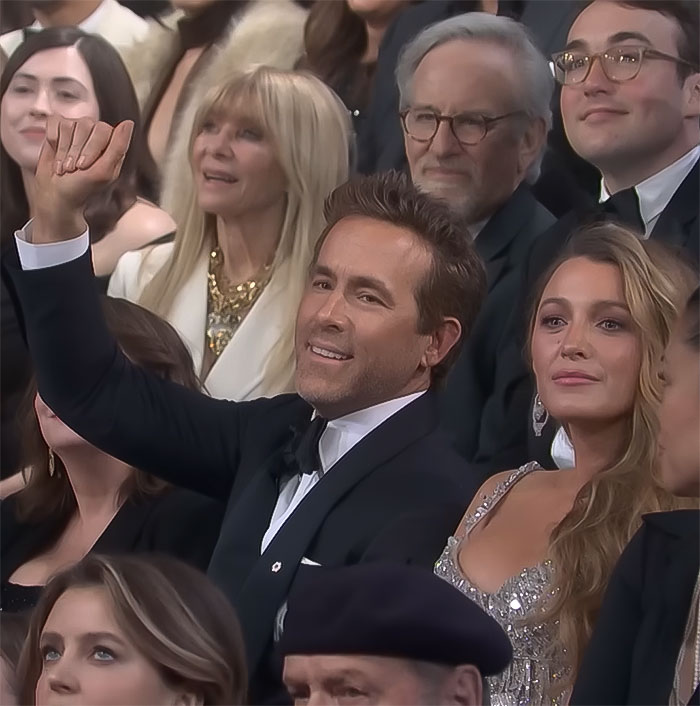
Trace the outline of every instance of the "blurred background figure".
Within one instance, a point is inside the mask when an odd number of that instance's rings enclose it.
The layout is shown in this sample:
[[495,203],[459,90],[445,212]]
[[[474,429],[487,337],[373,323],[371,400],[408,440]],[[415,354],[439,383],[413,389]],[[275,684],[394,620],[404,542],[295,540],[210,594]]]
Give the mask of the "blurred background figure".
[[173,213],[178,226],[175,242],[127,255],[121,260],[110,282],[109,294],[136,301],[172,322],[191,350],[196,369],[208,393],[215,397],[242,400],[292,391],[294,363],[293,346],[295,317],[315,245],[324,227],[323,202],[331,191],[347,179],[352,138],[349,114],[337,97],[318,79],[308,74],[261,67],[240,74],[210,91],[201,104],[188,140],[190,148],[178,170],[178,207]]
[[[157,191],[155,166],[144,149],[140,134],[139,109],[129,77],[116,51],[103,39],[74,28],[52,28],[34,34],[13,54],[0,78],[0,203],[0,245],[3,250],[12,242],[14,231],[32,218],[34,203],[34,173],[45,134],[47,118],[55,114],[70,118],[93,117],[115,124],[125,119],[135,122],[134,140],[129,150],[119,179],[92,199],[86,210],[96,274],[102,278],[100,285],[106,289],[107,279],[122,254],[158,240],[174,231],[175,224],[167,214],[152,203]],[[1,293],[0,350],[2,399],[0,413],[2,428],[0,471],[4,476],[17,470],[17,446],[16,411],[31,372],[30,362],[11,301],[3,280]]]
[[147,558],[92,556],[52,578],[32,615],[26,643],[20,659],[18,674],[23,704],[46,706],[67,702],[106,706],[193,704],[235,706],[245,703],[247,680],[243,642],[237,617],[225,596],[200,572],[176,560],[157,556]]
[[359,140],[373,84],[380,43],[388,27],[411,2],[411,0],[341,0],[334,2],[319,0],[311,7],[304,30],[304,55],[298,66],[311,70],[337,93],[351,112],[355,132]]
[[509,665],[512,655],[510,641],[498,623],[462,594],[425,569],[389,563],[370,563],[344,568],[303,567],[306,573],[290,594],[280,645],[284,660],[283,680],[296,705],[311,703],[329,706],[342,703],[352,694],[359,703],[382,705],[431,706],[437,704],[458,706],[480,706],[485,702],[481,684],[485,676],[499,673]]
[[[634,704],[647,703],[700,704],[698,646],[700,642],[699,612],[700,602],[700,511],[691,509],[646,515],[642,526],[623,553],[613,574],[572,697],[571,704]],[[659,449],[658,470],[661,481],[671,493],[697,502],[700,492],[700,448],[698,434],[700,426],[700,290],[696,289],[688,301],[682,317],[675,326],[664,356],[663,373],[663,396],[659,412]]]
[[[147,24],[145,20],[116,0],[23,0],[19,5],[11,3],[10,14],[14,24],[22,20],[22,24],[0,36],[0,46],[9,58],[30,33],[53,27],[76,27],[87,33],[100,35],[120,52],[147,34]],[[5,13],[6,0],[0,6],[0,12]],[[30,16],[26,17],[29,9]]]
[[162,172],[162,203],[168,212],[177,205],[178,194],[174,193],[170,182],[179,183],[179,174],[189,155],[188,141],[196,114],[205,97],[214,86],[221,85],[232,73],[244,71],[252,65],[263,65],[286,69],[292,69],[303,52],[303,28],[307,12],[291,0],[276,0],[272,2],[257,0],[173,0],[172,5],[175,11],[160,21],[151,20],[147,36],[124,56],[141,105],[148,148]]
[[[42,587],[53,574],[77,562],[90,552],[112,553],[158,551],[179,557],[203,569],[207,567],[218,534],[224,506],[188,490],[177,489],[121,462],[89,444],[53,414],[33,387],[30,391],[24,423],[25,448],[22,464],[26,487],[3,501],[0,516],[1,530],[0,603],[3,612],[24,610],[32,607],[40,594]],[[104,298],[103,308],[109,327],[125,354],[136,364],[162,377],[195,390],[199,387],[188,351],[172,327],[148,311],[124,301]]]

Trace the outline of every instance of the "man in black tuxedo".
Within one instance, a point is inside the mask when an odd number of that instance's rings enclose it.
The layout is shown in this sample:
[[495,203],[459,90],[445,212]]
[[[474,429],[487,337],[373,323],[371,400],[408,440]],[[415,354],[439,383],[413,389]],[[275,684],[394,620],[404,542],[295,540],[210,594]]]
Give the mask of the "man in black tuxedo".
[[526,263],[511,328],[512,347],[503,355],[508,364],[499,386],[509,392],[500,401],[503,417],[492,426],[493,451],[522,461],[534,459],[546,467],[572,463],[573,458],[561,431],[554,447],[555,462],[551,447],[557,427],[551,421],[537,438],[529,425],[535,386],[521,354],[526,336],[527,309],[533,300],[537,282],[553,263],[576,228],[590,222],[613,219],[634,228],[642,238],[654,238],[671,246],[697,266],[700,240],[698,213],[700,138],[700,79],[698,29],[700,22],[697,2],[637,0],[594,0],[578,15],[568,34],[567,47],[553,57],[557,79],[561,84],[561,109],[567,136],[576,152],[600,170],[600,202],[567,214],[535,242]]
[[469,332],[485,288],[483,265],[445,208],[417,192],[395,173],[357,181],[338,188],[327,204],[327,227],[321,236],[296,320],[297,394],[240,403],[215,400],[161,380],[134,366],[119,350],[105,326],[95,290],[82,211],[86,198],[116,175],[130,138],[130,126],[49,118],[47,138],[37,171],[37,212],[34,220],[16,240],[20,262],[7,265],[23,314],[42,397],[65,422],[93,444],[147,472],[220,499],[227,498],[227,512],[208,572],[238,609],[247,644],[253,703],[263,701],[276,686],[267,666],[278,616],[301,564],[343,565],[359,562],[378,536],[406,513],[459,498],[465,507],[481,482],[440,434],[433,386],[447,373],[463,332]]
[[523,27],[512,19],[481,13],[469,13],[445,20],[424,30],[405,48],[397,70],[405,148],[413,183],[422,191],[447,202],[451,209],[466,222],[465,239],[474,240],[474,246],[487,264],[488,295],[443,392],[443,423],[453,434],[459,451],[470,461],[477,455],[483,429],[489,429],[490,407],[501,356],[504,326],[508,321],[518,280],[515,274],[536,238],[556,220],[532,195],[528,184],[536,181],[551,119],[550,104],[554,83],[547,61],[531,41]]

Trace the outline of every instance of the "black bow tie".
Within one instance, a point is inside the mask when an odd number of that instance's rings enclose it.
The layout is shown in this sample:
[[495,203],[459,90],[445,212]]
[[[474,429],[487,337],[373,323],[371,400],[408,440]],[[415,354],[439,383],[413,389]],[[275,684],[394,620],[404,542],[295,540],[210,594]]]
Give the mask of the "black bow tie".
[[319,452],[319,441],[329,421],[318,416],[313,419],[308,427],[302,433],[292,427],[293,434],[292,438],[283,451],[283,467],[275,474],[281,481],[297,474],[310,475],[321,468],[321,462]]
[[602,214],[608,215],[640,234],[644,236],[645,228],[641,215],[638,195],[634,187],[617,192],[601,205]]

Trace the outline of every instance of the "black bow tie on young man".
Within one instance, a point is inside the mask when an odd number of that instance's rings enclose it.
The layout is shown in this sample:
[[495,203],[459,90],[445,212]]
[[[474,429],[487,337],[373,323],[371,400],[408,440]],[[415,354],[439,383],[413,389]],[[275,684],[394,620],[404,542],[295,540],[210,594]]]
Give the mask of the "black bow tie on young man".
[[282,482],[298,474],[305,475],[310,475],[321,468],[321,462],[319,452],[319,445],[320,439],[329,421],[317,415],[303,433],[292,427],[293,437],[283,451],[283,465],[273,474]]
[[640,212],[640,205],[636,188],[632,187],[618,192],[614,194],[608,199],[600,205],[600,214],[603,218],[611,216],[617,221],[643,235],[645,234],[645,225]]

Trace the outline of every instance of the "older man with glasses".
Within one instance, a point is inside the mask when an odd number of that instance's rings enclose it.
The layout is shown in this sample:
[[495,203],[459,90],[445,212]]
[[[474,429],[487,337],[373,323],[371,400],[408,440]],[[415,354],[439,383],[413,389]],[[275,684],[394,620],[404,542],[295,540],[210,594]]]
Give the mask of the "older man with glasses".
[[533,386],[519,353],[525,336],[526,307],[540,276],[549,267],[577,227],[592,221],[615,220],[633,228],[641,238],[652,238],[664,242],[697,266],[700,237],[698,216],[700,128],[699,4],[694,0],[594,0],[578,16],[570,28],[566,48],[552,56],[555,77],[561,85],[561,111],[566,134],[574,150],[601,173],[599,197],[587,210],[569,213],[538,240],[528,258],[513,324],[510,375],[499,383],[511,392],[510,404],[498,424],[506,444],[523,449],[519,454],[549,467],[573,465],[573,453],[564,432],[549,423],[537,438],[529,427]]
[[469,461],[475,460],[484,435],[490,434],[489,418],[500,361],[503,328],[508,319],[519,280],[517,272],[537,236],[554,223],[555,219],[531,194],[529,184],[536,182],[551,120],[550,104],[555,84],[547,61],[535,46],[523,26],[512,19],[474,12],[447,19],[424,30],[404,49],[396,69],[406,153],[413,182],[426,193],[443,200],[465,221],[465,238],[474,238],[475,248],[487,264],[488,294],[478,319],[443,392],[443,425],[454,434],[458,449]]

